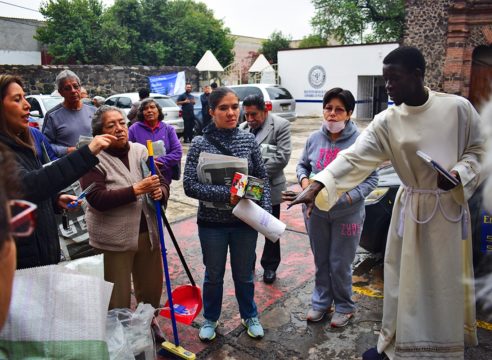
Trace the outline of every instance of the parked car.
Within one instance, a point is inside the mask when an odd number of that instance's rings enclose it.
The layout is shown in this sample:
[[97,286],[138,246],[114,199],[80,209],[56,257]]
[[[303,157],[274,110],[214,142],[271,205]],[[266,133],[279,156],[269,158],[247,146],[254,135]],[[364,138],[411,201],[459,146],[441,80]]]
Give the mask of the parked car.
[[[184,124],[180,108],[176,104],[169,96],[155,93],[151,93],[150,97],[156,100],[162,108],[164,115],[164,121],[165,123],[174,127],[178,135],[182,135],[184,131]],[[137,92],[132,93],[127,93],[112,95],[105,100],[104,104],[107,105],[115,106],[122,109],[127,115],[130,110],[133,103],[140,100]]]
[[25,97],[31,106],[30,112],[31,116],[29,120],[29,126],[35,127],[41,130],[44,122],[45,113],[63,101],[63,97],[59,96],[43,95],[29,95]]
[[289,91],[282,86],[271,84],[248,84],[244,85],[233,85],[228,86],[235,91],[239,98],[242,107],[242,102],[247,95],[258,95],[263,97],[268,110],[274,114],[282,117],[290,121],[294,121],[296,118],[296,103]]
[[[387,165],[379,169],[379,182],[377,188],[371,192],[365,201],[366,216],[360,241],[360,246],[369,251],[375,253],[384,253],[386,244],[387,236],[396,194],[401,184],[401,182],[392,165]],[[474,267],[477,273],[483,271],[485,264],[485,255],[481,248],[482,231],[486,231],[483,225],[482,186],[480,185],[468,202],[470,210],[470,214],[472,230],[473,258]],[[487,255],[488,261],[492,260],[492,256]],[[492,236],[492,234],[487,233],[486,236]]]

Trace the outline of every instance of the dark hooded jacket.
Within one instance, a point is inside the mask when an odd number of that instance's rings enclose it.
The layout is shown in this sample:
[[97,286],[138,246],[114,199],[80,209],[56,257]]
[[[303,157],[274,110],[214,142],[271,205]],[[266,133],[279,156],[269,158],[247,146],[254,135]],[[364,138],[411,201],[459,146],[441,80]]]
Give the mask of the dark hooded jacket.
[[15,153],[19,171],[19,178],[23,195],[23,199],[34,203],[38,206],[35,232],[30,237],[16,238],[17,252],[17,269],[53,264],[60,262],[60,246],[56,219],[55,214],[56,201],[59,192],[76,181],[89,170],[100,162],[97,157],[93,155],[87,145],[47,166],[43,167],[32,149],[18,144],[9,137],[0,133],[0,142],[6,145]]

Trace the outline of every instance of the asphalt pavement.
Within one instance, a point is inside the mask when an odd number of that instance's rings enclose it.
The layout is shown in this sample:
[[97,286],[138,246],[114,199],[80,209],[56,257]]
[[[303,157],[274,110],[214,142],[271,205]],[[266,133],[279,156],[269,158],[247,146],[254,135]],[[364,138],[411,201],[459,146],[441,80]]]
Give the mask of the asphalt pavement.
[[[376,344],[378,331],[381,325],[383,289],[382,262],[380,256],[370,254],[362,248],[358,249],[354,265],[353,286],[357,312],[351,323],[343,329],[331,329],[328,317],[316,324],[306,322],[305,315],[310,306],[310,298],[314,283],[314,265],[300,207],[294,207],[288,210],[283,203],[281,213],[281,220],[287,224],[287,230],[281,239],[282,261],[277,273],[277,279],[271,286],[262,282],[263,271],[258,260],[255,273],[255,298],[259,311],[260,320],[265,330],[265,337],[261,340],[250,339],[240,321],[229,264],[227,266],[224,281],[224,299],[216,340],[210,343],[202,343],[198,338],[198,331],[203,319],[201,313],[190,326],[178,324],[179,339],[182,346],[196,354],[198,359],[219,360],[284,359],[361,359],[362,352]],[[197,284],[202,284],[204,269],[198,237],[196,221],[197,201],[184,195],[181,181],[173,181],[167,216]],[[300,118],[291,124],[293,150],[291,159],[285,171],[290,189],[299,190],[295,175],[295,168],[309,134],[321,127],[321,118]],[[466,349],[465,359],[492,359],[492,323],[479,321],[479,347]],[[166,232],[166,240],[171,278],[173,288],[190,283]],[[160,316],[159,321],[168,339],[173,340],[170,320]],[[257,246],[257,258],[261,257],[264,239],[260,234]],[[188,148],[188,144],[183,144],[183,170]],[[479,314],[479,320],[485,320],[488,314]],[[167,298],[164,291],[162,304]],[[360,127],[365,128],[364,122]]]

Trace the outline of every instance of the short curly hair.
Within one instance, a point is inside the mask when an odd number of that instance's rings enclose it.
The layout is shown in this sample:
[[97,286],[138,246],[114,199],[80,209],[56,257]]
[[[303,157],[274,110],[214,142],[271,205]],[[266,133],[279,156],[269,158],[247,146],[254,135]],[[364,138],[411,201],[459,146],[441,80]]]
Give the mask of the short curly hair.
[[151,103],[155,104],[158,110],[158,120],[161,121],[164,119],[164,114],[160,105],[154,98],[147,98],[143,100],[142,100],[138,107],[137,114],[136,119],[137,117],[137,121],[143,122],[145,119],[143,112],[146,106],[147,106]]

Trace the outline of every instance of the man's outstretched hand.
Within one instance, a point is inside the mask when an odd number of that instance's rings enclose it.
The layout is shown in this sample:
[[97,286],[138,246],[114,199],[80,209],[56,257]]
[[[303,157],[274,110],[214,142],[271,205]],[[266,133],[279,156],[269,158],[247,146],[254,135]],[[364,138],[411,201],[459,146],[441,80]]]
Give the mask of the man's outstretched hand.
[[306,216],[309,218],[311,214],[314,207],[314,203],[315,199],[318,194],[324,187],[322,183],[315,181],[310,185],[298,195],[294,198],[289,198],[289,196],[283,196],[283,201],[292,201],[288,206],[289,209],[291,206],[303,203],[306,204]]

